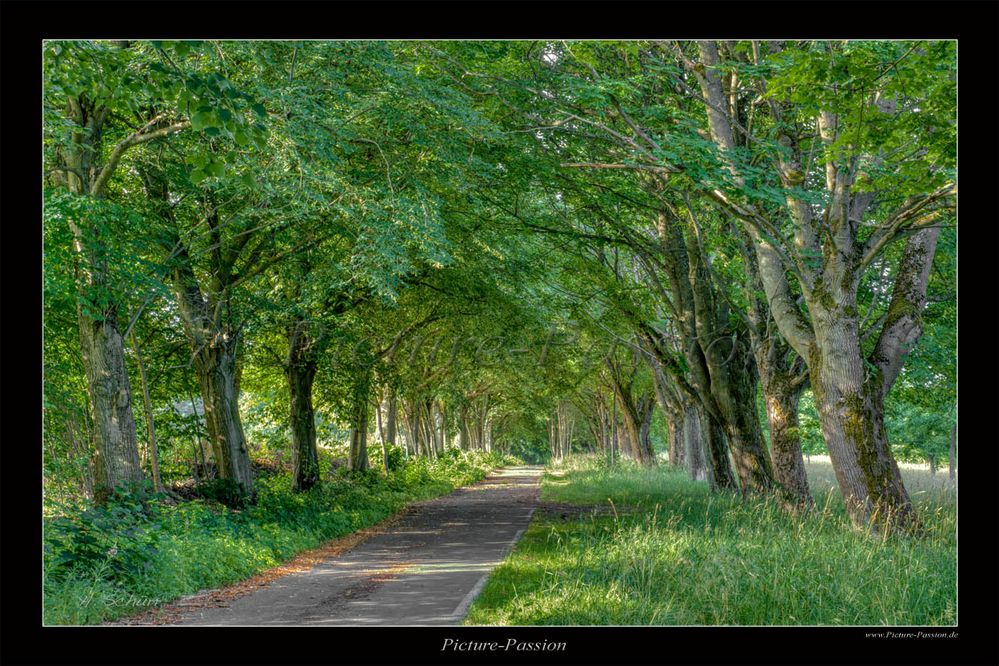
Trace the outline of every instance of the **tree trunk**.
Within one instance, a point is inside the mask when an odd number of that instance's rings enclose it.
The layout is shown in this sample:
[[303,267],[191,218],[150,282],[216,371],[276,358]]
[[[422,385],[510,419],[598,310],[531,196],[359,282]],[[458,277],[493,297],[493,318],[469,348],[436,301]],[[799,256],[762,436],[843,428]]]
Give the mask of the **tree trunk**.
[[684,418],[675,413],[669,416],[670,420],[668,426],[668,441],[670,465],[675,468],[679,469],[684,467],[685,463],[685,448],[683,442]]
[[[707,428],[702,424],[701,429],[702,437],[706,443],[707,455],[707,460],[709,464],[709,473],[713,489],[720,490],[738,490],[739,486],[733,473],[729,455],[729,449],[726,429],[720,421],[712,416],[705,410],[701,410],[701,417],[707,421]],[[707,435],[704,435],[706,429]]]
[[397,418],[398,402],[395,389],[391,387],[388,390],[386,416],[386,440],[389,445],[395,445],[397,437]]
[[468,450],[470,445],[469,438],[467,418],[468,418],[468,409],[466,404],[462,404],[460,408],[459,417],[459,448],[464,451]]
[[312,340],[304,323],[300,322],[288,328],[289,347],[285,372],[289,389],[290,407],[290,421],[292,436],[293,468],[294,490],[299,491],[306,491],[320,482],[320,475],[312,394],[314,379],[319,365],[311,352]]
[[884,403],[881,383],[876,375],[869,378],[861,353],[856,321],[838,310],[832,310],[816,325],[816,340],[810,362],[811,384],[822,429],[837,478],[852,522],[861,527],[884,525],[908,526],[916,518],[895,460],[891,455],[884,425]]
[[348,462],[348,469],[352,471],[364,471],[369,468],[369,464],[366,447],[367,433],[367,422],[368,418],[366,402],[358,402],[355,406],[353,424],[350,433],[350,446]]
[[[721,337],[707,338],[705,357],[710,377],[710,391],[718,410],[743,492],[766,492],[771,489],[773,477],[769,459],[766,454],[756,406],[756,390],[754,373],[748,352],[748,345],[744,335],[738,334],[731,338]],[[698,326],[699,336],[703,337],[709,329],[713,335],[720,335],[720,330]],[[724,457],[719,449],[714,457],[719,460]],[[712,445],[716,446],[717,438],[712,435]]]
[[779,491],[789,503],[805,508],[810,508],[815,504],[809,489],[802,455],[798,411],[802,385],[795,386],[785,377],[775,376],[764,382],[764,393],[770,436],[770,449],[775,479]]
[[350,435],[350,445],[348,461],[348,471],[366,471],[369,467],[369,463],[366,446],[368,421],[368,383],[365,378],[354,387],[353,406],[353,411]]
[[212,450],[219,477],[241,484],[248,493],[253,493],[253,479],[248,448],[240,419],[238,401],[235,344],[231,341],[220,340],[203,348],[195,357],[195,367],[204,403],[208,439]]
[[123,340],[117,329],[115,313],[106,311],[103,321],[93,320],[80,307],[79,316],[81,349],[91,400],[96,449],[94,498],[99,502],[105,501],[116,487],[124,484],[141,482],[144,477],[139,458],[135,425],[131,405],[131,393],[125,363]]
[[657,463],[656,455],[651,441],[650,434],[654,413],[654,409],[655,403],[651,397],[647,397],[644,405],[640,405],[639,416],[640,416],[638,436],[639,447],[645,464],[653,465]]
[[385,432],[383,425],[382,412],[382,405],[380,401],[376,406],[376,415],[378,434],[381,444],[381,448],[384,474],[388,475],[390,471],[388,447]]
[[701,425],[696,408],[688,405],[684,413],[682,434],[685,450],[685,457],[690,478],[694,480],[709,480],[704,454],[705,448],[702,443],[701,436]]
[[[105,238],[98,225],[87,220],[70,218],[69,222],[77,264],[78,301],[77,312],[82,357],[91,407],[91,420],[95,449],[94,500],[104,502],[119,485],[141,482],[144,477],[138,452],[138,445],[122,336],[118,328],[118,307],[109,282]],[[102,200],[104,187],[96,187],[96,181],[107,179],[117,166],[109,164],[100,169],[98,162],[104,153],[102,146],[104,123],[109,113],[108,109],[82,96],[67,98],[67,116],[75,125],[72,144],[59,152],[67,170],[64,183],[69,191],[79,196]]]
[[615,464],[619,448],[618,424],[617,409],[617,402],[616,397],[612,395],[611,399],[612,407],[611,432],[610,451],[610,464]]
[[162,490],[162,485],[159,470],[158,451],[156,439],[153,415],[147,378],[140,350],[133,330],[131,334],[131,341],[134,348],[142,386],[144,405],[144,411],[147,424],[147,429],[149,444],[149,456],[151,464],[153,485],[156,492]]
[[952,428],[949,450],[949,477],[952,483],[956,480],[956,451],[957,429],[957,425],[956,422]]

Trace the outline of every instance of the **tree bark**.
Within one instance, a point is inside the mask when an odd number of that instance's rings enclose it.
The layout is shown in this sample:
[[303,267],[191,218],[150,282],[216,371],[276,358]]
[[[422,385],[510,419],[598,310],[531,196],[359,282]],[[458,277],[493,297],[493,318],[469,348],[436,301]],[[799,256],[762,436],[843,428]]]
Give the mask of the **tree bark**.
[[802,453],[799,426],[799,403],[803,385],[793,385],[787,377],[773,377],[764,382],[764,395],[770,435],[770,451],[773,464],[775,480],[779,491],[786,501],[803,508],[810,508],[815,504],[809,489]]
[[105,312],[103,320],[98,321],[81,312],[79,316],[81,349],[91,399],[96,448],[94,497],[97,502],[106,501],[117,487],[142,481],[144,477],[139,458],[135,424],[131,404],[131,393],[125,362],[123,340],[117,328],[116,313],[111,309]]
[[366,448],[368,420],[368,378],[365,376],[358,381],[354,388],[352,417],[351,421],[350,442],[348,461],[348,471],[365,471],[370,467]]
[[702,419],[706,420],[707,428],[702,420],[701,431],[701,436],[706,445],[709,476],[714,490],[738,490],[739,486],[733,473],[729,453],[730,448],[727,443],[727,432],[721,421],[713,416],[706,410],[699,410]]
[[312,395],[314,379],[318,369],[318,365],[312,349],[312,340],[305,322],[298,322],[287,328],[288,346],[287,360],[284,369],[289,391],[290,422],[292,435],[293,469],[294,490],[306,491],[320,482],[320,473]]
[[[742,207],[716,189],[708,194],[741,219],[755,246],[768,302],[782,336],[806,360],[824,434],[851,520],[856,526],[888,532],[918,530],[920,524],[889,448],[884,425],[884,400],[902,366],[904,358],[921,333],[920,315],[924,307],[927,279],[940,229],[926,224],[936,213],[926,207],[957,193],[951,183],[921,197],[912,197],[886,217],[892,222],[877,229],[863,242],[858,238],[858,222],[873,198],[870,193],[850,194],[857,175],[856,161],[864,157],[856,146],[842,145],[838,161],[829,153],[825,161],[825,210],[820,221],[813,216],[810,207],[794,199],[794,189],[802,184],[796,140],[782,133],[777,137],[786,149],[777,172],[787,192],[787,203],[795,229],[793,245],[768,237],[759,230],[775,225],[756,206]],[[874,352],[866,360],[862,354],[856,296],[863,269],[906,224],[912,229],[896,274],[892,297]],[[724,101],[719,80],[718,50],[712,41],[698,42],[701,64],[685,63],[697,77],[707,105],[710,132],[737,186],[744,183],[730,155],[735,143],[730,120],[719,106]],[[836,114],[821,109],[815,117],[822,142],[831,147],[840,137]],[[796,275],[811,321],[806,320],[792,294],[787,276],[789,272]],[[780,127],[780,108],[771,104],[771,112]],[[821,255],[820,266],[811,260]]]
[[386,420],[386,440],[389,445],[395,445],[397,437],[397,420],[398,402],[396,392],[393,387],[389,387],[387,399]]
[[[95,476],[94,499],[99,502],[104,502],[119,485],[141,482],[144,477],[141,466],[122,336],[118,327],[118,305],[110,291],[105,240],[96,224],[84,219],[71,219],[69,223],[73,238],[73,249],[77,259],[79,301],[77,312],[82,361],[87,379],[95,447]],[[102,137],[108,109],[81,96],[67,99],[67,116],[78,128],[73,134],[72,143],[60,152],[67,174],[64,183],[71,192],[79,196],[101,199],[105,190],[94,186],[99,179],[106,180],[117,165],[98,166],[102,153]]]
[[247,493],[253,493],[253,478],[248,449],[239,414],[236,374],[236,341],[224,340],[214,340],[195,355],[195,367],[205,407],[205,418],[208,437],[220,478],[229,479],[243,486]]
[[906,523],[915,516],[896,463],[890,451],[884,426],[884,401],[880,383],[875,377],[869,380],[861,353],[856,321],[851,322],[840,307],[821,314],[816,327],[816,341],[810,363],[811,383],[823,433],[848,511],[855,525],[865,527],[874,524]]
[[954,482],[956,478],[956,451],[957,429],[957,425],[956,422],[952,428],[950,440],[949,453],[949,478],[951,482]]
[[706,480],[710,481],[704,454],[705,449],[702,443],[700,419],[696,409],[692,406],[688,406],[685,411],[683,422],[683,429],[682,433],[688,472],[692,480]]
[[139,371],[143,394],[144,406],[149,444],[149,452],[154,490],[158,492],[162,489],[159,469],[158,452],[153,415],[147,378],[141,353],[133,330],[131,334],[132,345],[135,351],[136,359]]

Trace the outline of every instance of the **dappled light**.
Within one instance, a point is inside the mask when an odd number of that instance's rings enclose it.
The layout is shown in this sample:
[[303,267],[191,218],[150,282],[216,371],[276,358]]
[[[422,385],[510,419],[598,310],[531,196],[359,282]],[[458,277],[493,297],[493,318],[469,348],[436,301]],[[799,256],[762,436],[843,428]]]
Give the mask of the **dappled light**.
[[44,624],[361,625],[552,624],[695,625],[946,625],[956,622],[957,391],[956,40],[113,40],[47,39],[43,51],[44,410],[43,415]]

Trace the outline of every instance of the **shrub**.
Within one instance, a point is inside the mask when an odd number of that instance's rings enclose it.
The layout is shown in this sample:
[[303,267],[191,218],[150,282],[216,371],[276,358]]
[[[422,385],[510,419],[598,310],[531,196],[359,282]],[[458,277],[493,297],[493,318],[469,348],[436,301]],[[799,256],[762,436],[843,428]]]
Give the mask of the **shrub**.
[[377,468],[353,475],[338,467],[319,485],[303,493],[293,493],[289,474],[276,474],[257,478],[255,498],[249,498],[241,485],[218,479],[198,485],[198,498],[175,504],[143,485],[118,492],[104,505],[45,520],[44,545],[44,620],[46,624],[94,624],[202,590],[234,582],[281,563],[299,552],[380,521],[403,507],[407,502],[438,496],[484,477],[492,467],[514,461],[499,455],[458,451],[432,461],[423,458],[401,459],[387,477]]

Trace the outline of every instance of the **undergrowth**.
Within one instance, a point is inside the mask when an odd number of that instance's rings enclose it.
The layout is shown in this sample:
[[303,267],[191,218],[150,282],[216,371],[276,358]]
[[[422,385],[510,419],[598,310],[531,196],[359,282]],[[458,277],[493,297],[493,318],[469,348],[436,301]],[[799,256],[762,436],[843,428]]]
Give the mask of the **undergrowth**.
[[386,477],[378,468],[356,475],[337,468],[321,485],[302,493],[291,492],[292,478],[286,473],[257,478],[255,503],[249,504],[218,484],[208,485],[201,498],[177,503],[144,487],[122,492],[101,507],[92,506],[45,520],[43,624],[97,624],[202,590],[236,582],[288,560],[296,554],[375,523],[395,513],[407,503],[439,496],[483,478],[491,469],[516,461],[498,454],[450,450],[437,460],[415,458],[404,461]]

